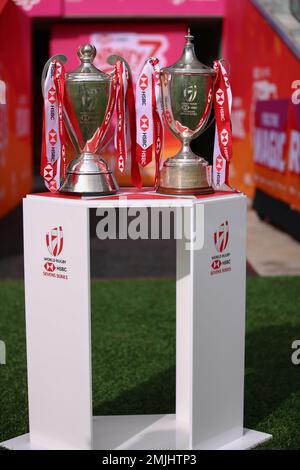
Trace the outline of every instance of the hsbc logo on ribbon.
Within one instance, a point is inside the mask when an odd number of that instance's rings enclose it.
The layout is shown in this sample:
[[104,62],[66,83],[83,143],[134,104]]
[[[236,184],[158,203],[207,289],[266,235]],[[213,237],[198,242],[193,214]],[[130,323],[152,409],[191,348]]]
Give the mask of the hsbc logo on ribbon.
[[125,163],[124,158],[122,155],[120,155],[118,161],[118,166],[119,170],[123,172],[125,167]]
[[221,106],[223,106],[224,102],[225,102],[225,98],[223,90],[220,88],[219,88],[216,93],[216,99],[217,103]]
[[52,146],[56,145],[57,141],[57,132],[53,129],[52,128],[49,132],[48,137],[49,138],[49,142]]
[[56,91],[54,87],[51,87],[48,92],[48,101],[52,104],[54,104],[56,100]]
[[56,192],[57,188],[56,182],[53,178],[49,183],[49,190],[52,192]]
[[223,129],[220,134],[221,142],[223,146],[227,146],[229,141],[229,135],[227,130],[225,129]]
[[140,121],[140,127],[143,132],[146,132],[149,128],[149,120],[147,116],[146,115],[142,115],[144,116],[141,116]]
[[220,172],[222,170],[223,166],[223,159],[221,155],[219,155],[216,159],[216,166],[215,166],[217,171]]
[[148,85],[148,78],[146,74],[142,74],[139,81],[139,86],[143,91],[147,89]]
[[49,231],[51,232],[46,234],[46,244],[49,252],[53,257],[59,256],[62,251],[63,247],[63,231],[61,226],[56,227]]
[[229,237],[229,226],[228,221],[226,221],[220,225],[218,229],[214,232],[214,243],[216,248],[218,252],[222,253],[226,248],[228,243]]
[[43,176],[46,181],[50,182],[53,178],[54,172],[53,167],[50,163],[46,165],[43,172]]

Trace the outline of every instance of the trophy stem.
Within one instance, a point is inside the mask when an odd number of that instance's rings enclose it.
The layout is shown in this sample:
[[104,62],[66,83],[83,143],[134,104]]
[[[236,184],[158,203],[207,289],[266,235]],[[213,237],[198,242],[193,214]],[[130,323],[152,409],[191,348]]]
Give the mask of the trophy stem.
[[180,155],[184,158],[188,158],[192,153],[190,146],[190,140],[188,139],[184,139],[182,143],[182,148],[181,146]]
[[191,149],[190,145],[191,139],[187,138],[184,138],[181,142],[181,148],[177,154],[168,161],[169,166],[170,165],[178,163],[179,159],[183,164],[182,160],[186,163],[190,162],[193,160],[198,160],[196,161],[203,160],[203,159],[195,154]]

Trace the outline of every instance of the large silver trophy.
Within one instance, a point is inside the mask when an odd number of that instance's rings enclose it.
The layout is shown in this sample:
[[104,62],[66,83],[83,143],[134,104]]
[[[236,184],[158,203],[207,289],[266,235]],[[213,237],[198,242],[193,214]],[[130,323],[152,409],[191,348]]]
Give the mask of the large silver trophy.
[[166,160],[160,172],[159,192],[170,194],[201,194],[210,193],[214,191],[211,185],[211,166],[202,158],[193,153],[190,147],[191,140],[197,137],[206,129],[212,107],[214,82],[216,74],[214,70],[204,65],[196,58],[192,42],[193,38],[188,31],[182,56],[174,65],[161,69],[160,75],[161,79],[164,116],[171,130],[182,142],[182,148],[176,155]]
[[[105,132],[93,153],[84,149],[86,144],[105,120],[107,125],[113,114],[108,115],[107,111],[112,85],[113,75],[104,73],[97,69],[92,63],[96,55],[96,48],[88,43],[78,48],[77,54],[82,64],[73,71],[66,74],[65,87],[65,100],[69,100],[70,106],[73,110],[73,114],[76,121],[76,126],[72,126],[64,110],[64,123],[76,153],[76,158],[71,161],[67,167],[65,180],[59,190],[60,192],[87,195],[107,195],[116,193],[119,188],[114,175],[103,158],[99,154],[105,136]],[[63,54],[51,58],[46,65],[55,58],[64,64],[67,59]],[[76,133],[76,129],[79,129],[80,137]]]

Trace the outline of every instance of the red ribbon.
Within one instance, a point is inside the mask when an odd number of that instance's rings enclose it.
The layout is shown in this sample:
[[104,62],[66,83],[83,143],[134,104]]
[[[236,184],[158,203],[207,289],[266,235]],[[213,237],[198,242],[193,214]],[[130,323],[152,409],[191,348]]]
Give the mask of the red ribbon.
[[232,155],[232,138],[230,116],[230,112],[228,100],[227,89],[228,78],[222,73],[220,61],[214,61],[214,69],[217,74],[215,83],[214,96],[214,105],[215,115],[218,133],[218,139],[221,155],[225,158],[227,162],[230,162]]
[[127,88],[126,98],[126,102],[128,107],[128,111],[130,126],[131,153],[131,178],[132,182],[138,189],[142,189],[142,181],[140,173],[139,166],[137,161],[136,148],[136,113],[134,92],[132,79],[129,73]]
[[150,56],[145,63],[137,82],[137,93],[136,106],[138,118],[137,121],[137,141],[136,145],[137,161],[144,167],[148,165],[152,160],[153,151],[155,158],[155,187],[158,185],[160,161],[162,156],[164,133],[162,117],[161,88],[159,66],[159,59]]
[[46,186],[51,192],[55,192],[60,188],[61,170],[61,166],[64,174],[66,165],[65,136],[63,118],[64,88],[65,73],[63,65],[58,61],[53,61],[50,65],[47,74],[44,86],[43,94],[44,100],[43,127],[42,147],[41,156],[41,175],[43,178]]

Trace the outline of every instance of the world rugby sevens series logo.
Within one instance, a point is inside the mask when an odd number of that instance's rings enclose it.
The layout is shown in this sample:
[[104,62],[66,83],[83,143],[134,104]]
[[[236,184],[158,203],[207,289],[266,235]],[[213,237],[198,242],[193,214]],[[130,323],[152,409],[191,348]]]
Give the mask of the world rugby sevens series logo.
[[63,247],[63,231],[61,226],[53,228],[49,233],[46,234],[46,244],[49,252],[53,257],[59,256],[62,251]]
[[184,88],[183,93],[185,99],[189,102],[194,102],[195,98],[196,100],[197,92],[197,88],[196,84],[192,85],[187,86],[189,87]]
[[226,248],[228,243],[229,237],[229,226],[228,221],[226,221],[220,225],[218,229],[214,232],[214,240],[215,246],[218,252],[222,253]]

